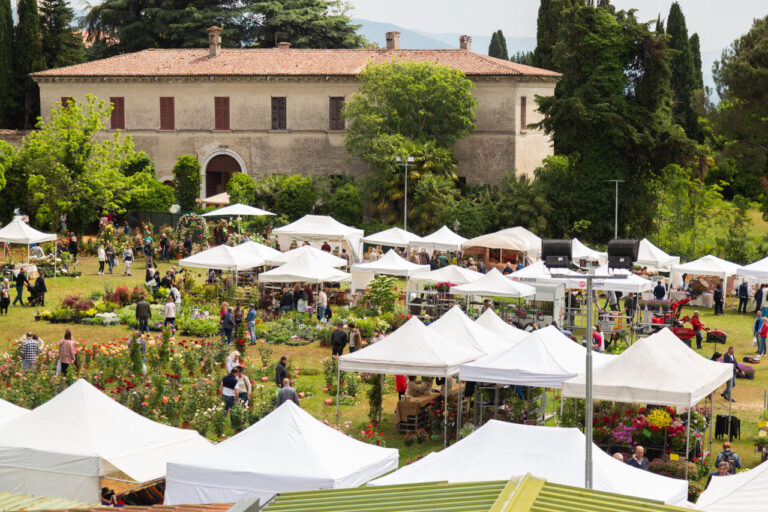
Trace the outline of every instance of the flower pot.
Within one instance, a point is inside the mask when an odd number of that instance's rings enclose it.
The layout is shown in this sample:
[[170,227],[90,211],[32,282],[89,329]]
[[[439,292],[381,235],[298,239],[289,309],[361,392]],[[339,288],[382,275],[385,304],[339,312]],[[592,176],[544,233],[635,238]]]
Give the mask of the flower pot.
[[333,399],[329,398],[327,399],[325,399],[324,402],[326,406],[330,406],[333,405],[334,401]]
[[305,392],[299,392],[298,394],[298,398],[302,399],[305,398]]
[[264,375],[261,379],[261,382],[267,382],[269,381],[269,377],[265,376]]

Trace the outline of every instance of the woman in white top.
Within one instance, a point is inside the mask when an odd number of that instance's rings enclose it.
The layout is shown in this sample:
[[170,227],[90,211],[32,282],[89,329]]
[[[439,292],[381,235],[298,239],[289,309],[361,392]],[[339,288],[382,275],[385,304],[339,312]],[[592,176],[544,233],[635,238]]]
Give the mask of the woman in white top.
[[164,326],[171,325],[174,330],[175,328],[176,306],[171,295],[169,295],[166,303],[163,308],[164,322]]
[[103,275],[105,266],[106,257],[106,253],[103,244],[100,244],[97,250],[98,261],[99,265],[98,275]]
[[227,373],[230,373],[233,367],[239,365],[239,361],[240,355],[239,351],[234,350],[230,353],[227,358],[226,363],[226,369]]
[[252,391],[252,386],[249,378],[245,376],[242,369],[238,372],[237,377],[238,382],[237,389],[238,396],[243,407],[248,407],[249,397]]

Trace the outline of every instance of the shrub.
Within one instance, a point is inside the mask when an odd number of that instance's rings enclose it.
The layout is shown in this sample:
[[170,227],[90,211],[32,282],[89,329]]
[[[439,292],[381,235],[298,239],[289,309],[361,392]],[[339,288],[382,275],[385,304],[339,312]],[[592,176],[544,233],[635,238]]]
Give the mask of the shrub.
[[295,220],[309,213],[312,209],[317,199],[317,193],[312,176],[293,175],[288,177],[281,181],[276,200],[278,213],[286,215],[289,219]]
[[197,204],[195,200],[199,197],[201,184],[201,167],[195,156],[191,155],[182,155],[178,159],[173,169],[174,179],[174,186],[177,201],[183,211],[193,211],[197,209]]
[[357,187],[351,183],[346,183],[335,191],[329,199],[327,206],[330,215],[340,222],[349,225],[356,226],[360,224],[362,220],[363,208],[363,201],[360,193]]
[[233,175],[227,184],[226,191],[229,196],[231,205],[232,204],[240,203],[250,205],[254,204],[256,193],[256,185],[253,179],[250,175],[242,173],[238,173]]

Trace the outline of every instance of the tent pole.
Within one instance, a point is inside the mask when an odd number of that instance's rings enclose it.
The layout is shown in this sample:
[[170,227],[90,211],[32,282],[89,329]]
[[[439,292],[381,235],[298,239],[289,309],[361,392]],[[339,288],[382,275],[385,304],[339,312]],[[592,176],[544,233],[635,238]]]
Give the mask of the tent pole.
[[478,400],[478,384],[476,383],[473,394],[473,422],[476,427],[481,422],[479,421],[477,409],[478,410],[477,398]]
[[562,418],[564,406],[564,396],[561,389],[560,404],[560,415]]
[[[727,430],[728,441],[730,442],[731,440],[731,426],[732,402],[733,386],[731,386],[729,397],[728,419]],[[730,377],[733,378],[735,377]]]
[[337,357],[337,382],[336,405],[336,427],[339,423],[339,409],[340,389],[341,384],[340,379],[340,367],[339,362]]
[[462,413],[463,409],[462,406],[463,390],[462,383],[459,376],[458,383],[458,393],[457,416],[457,441],[461,439],[462,417]]
[[494,419],[497,419],[498,402],[499,398],[499,389],[498,384],[494,384],[494,408],[493,415]]
[[444,447],[447,447],[448,443],[448,436],[447,432],[448,418],[447,414],[448,408],[448,394],[449,382],[450,376],[446,376],[444,383],[444,396],[443,417],[443,427]]
[[[380,395],[383,403],[384,386],[385,374],[380,374]],[[379,407],[378,416],[378,424],[381,425],[382,417],[382,413],[383,407]]]
[[709,453],[712,453],[713,434],[714,424],[714,390],[710,396],[710,412],[709,435]]
[[688,470],[689,468],[688,459],[690,451],[690,425],[691,409],[689,406],[687,416],[686,441],[685,466],[685,480],[688,481]]
[[30,245],[28,242],[27,247],[27,264],[29,264],[30,256]]

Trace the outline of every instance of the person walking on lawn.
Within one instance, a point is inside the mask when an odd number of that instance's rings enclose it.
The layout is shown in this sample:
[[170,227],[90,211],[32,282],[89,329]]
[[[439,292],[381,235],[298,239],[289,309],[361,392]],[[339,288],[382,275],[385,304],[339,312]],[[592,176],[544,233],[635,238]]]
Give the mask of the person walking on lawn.
[[256,343],[255,327],[256,313],[255,304],[250,304],[248,312],[245,319],[247,323],[250,337],[250,345],[255,345]]
[[738,289],[739,304],[738,307],[738,313],[747,313],[747,305],[749,300],[750,292],[748,283],[745,278]]
[[60,341],[58,346],[59,350],[59,361],[62,375],[66,377],[70,366],[76,362],[76,353],[71,332],[68,328],[65,332],[64,338]]
[[102,243],[98,247],[97,251],[98,265],[99,263],[98,275],[103,275],[105,266],[106,256],[106,252]]
[[348,337],[346,332],[344,331],[342,322],[338,322],[336,325],[336,329],[332,332],[331,339],[332,356],[342,356],[344,348],[348,342]]
[[702,349],[702,344],[703,336],[701,331],[704,327],[701,321],[699,311],[694,311],[693,317],[691,317],[690,322],[692,327],[695,332],[696,336],[696,343],[697,349]]
[[288,359],[288,355],[283,355],[280,360],[275,369],[275,382],[278,387],[282,387],[283,380],[289,377],[289,373],[287,369]]
[[138,324],[139,331],[143,334],[149,334],[149,329],[148,323],[151,316],[151,308],[149,302],[143,299],[136,304],[136,311],[135,313]]
[[169,294],[166,303],[163,308],[164,322],[164,328],[170,324],[172,331],[175,330],[176,308],[173,298],[173,296]]
[[25,285],[29,286],[30,284],[27,278],[24,268],[20,268],[15,280],[15,286],[17,295],[12,304],[14,307],[18,301],[24,307],[23,298],[23,293]]
[[109,273],[113,275],[113,270],[117,263],[116,258],[116,254],[112,244],[107,244],[105,251],[107,265]]
[[721,395],[724,399],[734,402],[736,401],[732,397],[732,388],[736,385],[736,376],[742,373],[738,366],[735,356],[735,350],[733,346],[730,346],[727,353],[723,357],[723,363],[729,364],[733,364],[733,377],[726,382],[726,388]]
[[41,272],[36,279],[33,287],[39,298],[38,304],[43,307],[45,306],[45,295],[48,291],[44,276]]
[[134,259],[134,255],[133,251],[130,246],[126,245],[126,246],[123,252],[123,259],[125,267],[124,276],[131,276],[131,265]]
[[276,407],[280,406],[287,401],[291,401],[300,407],[300,404],[297,392],[295,390],[290,384],[290,380],[288,378],[284,378],[282,382],[282,386],[278,393]]

